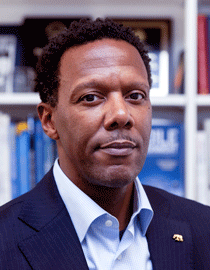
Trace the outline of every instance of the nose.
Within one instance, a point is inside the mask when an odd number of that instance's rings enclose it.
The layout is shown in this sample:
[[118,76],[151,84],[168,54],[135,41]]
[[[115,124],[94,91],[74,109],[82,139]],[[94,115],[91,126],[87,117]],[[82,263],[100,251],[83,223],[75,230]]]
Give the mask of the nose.
[[104,123],[104,128],[107,130],[111,130],[123,128],[130,129],[134,124],[134,120],[129,110],[129,104],[126,103],[126,101],[122,95],[123,94],[118,93],[114,93],[109,97],[108,98],[106,104],[106,109]]

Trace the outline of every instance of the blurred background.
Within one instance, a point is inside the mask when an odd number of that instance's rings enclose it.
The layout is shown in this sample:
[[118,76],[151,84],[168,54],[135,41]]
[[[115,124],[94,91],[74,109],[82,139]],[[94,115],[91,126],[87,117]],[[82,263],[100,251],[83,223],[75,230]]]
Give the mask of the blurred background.
[[175,194],[193,199],[206,204],[210,204],[210,125],[209,64],[210,48],[209,44],[210,36],[210,0],[118,0],[114,1],[106,0],[58,0],[0,0],[0,7],[0,154],[0,205],[28,191],[36,184],[49,169],[57,155],[55,143],[44,135],[39,121],[37,117],[36,106],[40,100],[38,94],[34,92],[35,66],[42,53],[42,49],[51,37],[56,35],[65,28],[74,20],[78,20],[84,17],[88,18],[107,17],[132,28],[145,44],[151,58],[152,77],[153,83],[150,94],[153,107],[153,125],[148,156],[144,167],[139,176],[142,183],[157,186]]

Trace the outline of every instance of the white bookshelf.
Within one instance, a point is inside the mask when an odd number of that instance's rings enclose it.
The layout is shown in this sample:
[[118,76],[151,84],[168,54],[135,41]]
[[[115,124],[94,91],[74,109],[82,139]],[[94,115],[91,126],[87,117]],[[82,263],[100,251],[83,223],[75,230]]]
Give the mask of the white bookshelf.
[[10,94],[5,93],[1,93],[0,96],[0,106],[8,105],[13,106],[18,105],[22,106],[27,105],[37,105],[40,101],[39,95],[36,93],[8,93]]
[[[8,4],[7,0],[3,0],[0,5],[0,24],[7,24],[22,23],[25,16],[71,16],[80,16],[84,15],[94,17],[104,17],[108,16],[112,17],[145,18],[149,18],[172,19],[173,22],[172,27],[172,72],[175,72],[178,64],[179,53],[183,48],[185,51],[185,94],[182,95],[172,94],[165,97],[152,97],[151,100],[153,107],[153,115],[158,117],[162,115],[163,119],[167,111],[167,117],[180,119],[184,121],[185,129],[185,175],[186,197],[196,200],[196,134],[199,116],[199,112],[205,109],[210,110],[210,96],[197,96],[197,89],[197,19],[198,7],[210,5],[210,1],[206,0],[142,0],[117,0],[113,2],[109,0],[103,0],[95,1],[87,0],[84,2],[80,0],[75,5],[73,0],[66,4],[66,0],[61,0],[55,4],[55,1],[45,0],[10,0]],[[4,94],[0,93],[0,110],[14,115],[19,114],[23,116],[30,112],[36,113],[36,106],[40,100],[37,93]],[[174,74],[170,77],[173,78]]]

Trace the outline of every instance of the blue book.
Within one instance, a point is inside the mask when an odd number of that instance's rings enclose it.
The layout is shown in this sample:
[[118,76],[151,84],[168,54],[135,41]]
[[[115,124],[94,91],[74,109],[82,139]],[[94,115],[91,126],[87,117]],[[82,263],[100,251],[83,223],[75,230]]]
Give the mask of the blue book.
[[44,175],[44,137],[43,139],[44,134],[41,123],[39,119],[36,119],[35,122],[35,136],[34,140],[35,154],[35,173],[36,183],[37,183],[41,180]]
[[29,114],[27,118],[27,122],[28,130],[30,138],[30,149],[29,153],[30,171],[30,178],[31,188],[35,187],[36,183],[36,174],[35,167],[36,169],[35,152],[35,120],[34,116]]
[[16,124],[13,122],[12,121],[10,128],[10,144],[11,168],[11,186],[12,200],[20,195],[20,182],[18,178],[18,173],[17,158],[17,154],[18,136],[16,136]]
[[148,153],[145,163],[142,170],[138,176],[142,184],[154,186],[165,190],[171,193],[181,196],[185,196],[184,181],[184,129],[182,123],[178,123],[168,120],[161,120],[159,121],[155,121],[153,122],[149,146]]
[[45,174],[49,171],[52,166],[55,159],[54,152],[54,141],[43,132],[44,146],[44,174]]
[[21,195],[27,192],[31,189],[30,176],[30,163],[29,159],[30,143],[30,136],[27,127],[27,123],[25,122],[19,122],[17,126],[17,133],[18,131],[17,138],[17,154],[18,174],[20,192],[20,196]]

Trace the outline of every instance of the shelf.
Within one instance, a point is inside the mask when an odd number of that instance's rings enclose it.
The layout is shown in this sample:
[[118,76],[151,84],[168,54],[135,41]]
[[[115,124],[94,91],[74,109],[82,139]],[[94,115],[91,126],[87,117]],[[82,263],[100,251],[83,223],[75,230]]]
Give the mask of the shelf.
[[40,99],[38,93],[2,93],[0,95],[0,106],[3,105],[37,105],[40,101]]
[[[61,0],[58,2],[57,3],[53,1],[49,0],[35,0],[37,1],[31,0],[10,0],[10,6],[11,4],[18,5],[18,4],[25,5],[34,5],[34,4],[38,5],[38,4],[54,6],[60,4],[66,5],[67,1],[65,0]],[[134,4],[149,5],[155,5],[153,4],[157,1],[151,0],[130,0],[132,1],[126,0],[117,0],[116,3],[134,5]],[[94,3],[95,4],[103,4],[103,5],[107,4],[111,4],[114,3],[110,0],[100,0],[96,1],[86,0],[79,0],[77,3],[79,6],[80,4],[85,5],[83,4],[89,5]],[[180,4],[179,5],[183,4],[183,0],[176,0],[176,4]],[[165,4],[165,1],[163,0],[158,0],[157,3],[160,4]],[[174,4],[174,0],[167,0],[167,4]],[[3,0],[2,4],[7,4],[7,0]],[[202,0],[205,1],[206,3],[206,0]]]
[[184,107],[186,104],[186,99],[185,95],[171,94],[165,97],[151,97],[151,100],[152,106],[156,106],[173,107]]
[[206,106],[210,107],[210,95],[197,95],[196,102],[197,102],[197,106]]
[[[0,106],[5,105],[37,105],[40,101],[40,99],[38,93],[11,93],[7,94],[5,93],[1,93],[0,96]],[[176,107],[184,107],[186,104],[186,99],[184,95],[171,94],[166,97],[151,97],[151,102],[153,106],[157,106]]]

